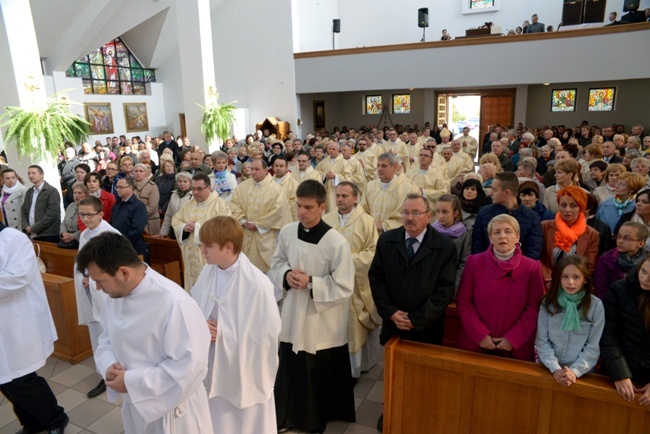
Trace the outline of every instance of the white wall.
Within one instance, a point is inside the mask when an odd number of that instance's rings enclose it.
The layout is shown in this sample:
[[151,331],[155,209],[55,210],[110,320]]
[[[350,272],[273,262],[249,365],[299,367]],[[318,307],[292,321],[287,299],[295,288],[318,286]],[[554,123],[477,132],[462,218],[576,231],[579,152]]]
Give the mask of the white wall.
[[[527,116],[527,125],[534,126],[563,124],[567,126],[579,125],[583,120],[587,120],[590,124],[602,126],[613,123],[622,124],[629,130],[630,126],[637,123],[645,124],[647,131],[650,118],[650,79],[637,80],[605,81],[576,83],[555,83],[551,86],[535,85],[529,86],[528,93]],[[608,87],[617,86],[617,93],[615,97],[615,110],[611,112],[591,112],[587,111],[589,88]],[[552,90],[561,88],[577,88],[576,112],[550,112]]]
[[235,106],[249,109],[249,122],[248,131],[253,131],[256,123],[262,121],[267,117],[274,116],[290,123],[291,129],[301,135],[296,123],[298,116],[296,105],[292,31],[291,18],[291,0],[279,0],[274,2],[254,0],[225,1],[212,15],[212,24],[216,82],[221,102],[238,101]]
[[[342,31],[337,37],[337,48],[349,48],[419,42],[422,36],[422,29],[417,27],[417,10],[426,6],[429,10],[429,27],[426,31],[427,41],[439,40],[443,28],[447,29],[452,36],[464,36],[466,29],[475,28],[488,21],[503,28],[504,33],[521,25],[524,20],[530,21],[531,14],[538,13],[540,21],[547,25],[552,25],[556,28],[561,21],[563,1],[559,0],[500,0],[500,9],[496,12],[462,15],[461,10],[461,2],[466,0],[446,0],[442,1],[424,0],[296,0],[299,5],[299,43],[297,52],[312,51],[331,49],[331,23],[333,18],[341,18]],[[622,10],[623,0],[607,0],[605,20],[609,11],[618,11],[619,17],[623,14]],[[650,7],[650,0],[641,0],[641,9]]]
[[[118,136],[123,134],[129,137],[137,135],[143,138],[147,134],[154,136],[160,135],[167,127],[165,112],[165,101],[162,83],[153,83],[147,84],[148,95],[113,95],[83,94],[82,79],[66,77],[63,72],[55,72],[52,77],[53,90],[58,92],[69,89],[73,89],[69,94],[70,99],[79,103],[90,102],[106,102],[111,103],[111,107],[114,130],[114,134],[90,135],[88,141],[92,144],[96,139],[104,143],[107,136]],[[149,131],[127,133],[124,112],[123,103],[134,103],[132,102],[146,103],[149,126]],[[74,105],[71,110],[83,116],[83,105]],[[50,81],[48,76],[46,82]]]

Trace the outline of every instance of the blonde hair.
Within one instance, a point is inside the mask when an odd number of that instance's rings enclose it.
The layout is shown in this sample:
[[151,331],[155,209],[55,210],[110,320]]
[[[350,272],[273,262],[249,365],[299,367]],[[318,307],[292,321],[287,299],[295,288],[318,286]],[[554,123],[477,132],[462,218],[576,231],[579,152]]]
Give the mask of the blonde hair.
[[510,225],[514,229],[516,234],[520,236],[520,226],[517,220],[513,217],[507,214],[501,214],[494,217],[488,224],[488,235],[492,235],[492,231],[494,224],[502,223],[506,223]]

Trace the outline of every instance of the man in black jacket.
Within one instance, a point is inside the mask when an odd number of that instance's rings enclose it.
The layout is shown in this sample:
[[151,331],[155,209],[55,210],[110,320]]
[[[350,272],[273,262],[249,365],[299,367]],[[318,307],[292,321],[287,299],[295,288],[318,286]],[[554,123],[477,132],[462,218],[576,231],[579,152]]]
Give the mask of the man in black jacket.
[[[403,226],[386,232],[379,237],[374,258],[369,271],[369,279],[373,298],[379,314],[382,318],[382,328],[380,342],[383,346],[394,334],[405,340],[441,345],[443,341],[445,310],[453,298],[457,268],[456,247],[450,239],[440,234],[429,225],[431,213],[427,199],[417,194],[409,194],[403,204],[401,213]],[[383,414],[378,421],[378,428],[381,432],[383,424]]]
[[57,243],[59,239],[59,232],[61,221],[61,197],[57,189],[45,182],[43,169],[37,165],[28,166],[28,177],[33,186],[26,192],[24,201],[21,210],[21,217],[22,231],[26,233],[33,240]]
[[119,180],[116,185],[117,193],[120,199],[114,205],[111,212],[111,225],[116,229],[131,242],[134,248],[139,255],[145,255],[146,249],[143,237],[143,233],[148,219],[148,214],[145,205],[133,194],[135,185],[132,178],[124,177]]

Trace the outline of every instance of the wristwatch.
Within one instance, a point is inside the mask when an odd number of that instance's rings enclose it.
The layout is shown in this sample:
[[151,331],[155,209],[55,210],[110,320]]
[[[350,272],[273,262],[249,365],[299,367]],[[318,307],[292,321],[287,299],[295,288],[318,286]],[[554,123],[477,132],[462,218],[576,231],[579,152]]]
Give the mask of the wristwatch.
[[313,277],[309,276],[309,279],[306,289],[309,289],[311,291],[313,289],[312,278]]

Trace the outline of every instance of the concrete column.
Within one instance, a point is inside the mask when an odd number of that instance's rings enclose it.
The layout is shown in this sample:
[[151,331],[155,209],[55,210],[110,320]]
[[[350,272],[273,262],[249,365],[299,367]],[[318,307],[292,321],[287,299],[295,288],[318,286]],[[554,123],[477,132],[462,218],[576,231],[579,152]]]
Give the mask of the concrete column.
[[200,130],[203,111],[197,104],[204,106],[209,103],[210,99],[208,93],[210,87],[216,88],[211,22],[211,14],[209,0],[176,0],[176,11],[183,97],[183,105],[185,116],[187,134],[192,144],[198,144],[205,149],[213,151],[217,144],[206,144]]
[[[0,57],[9,61],[0,63],[0,76],[3,77],[2,92],[0,92],[0,107],[11,106],[20,106],[26,109],[44,107],[47,103],[45,84],[40,61],[40,57],[29,0],[0,0],[0,5],[2,20],[0,31]],[[60,189],[59,175],[54,157],[48,157],[43,161],[33,161],[27,156],[19,160],[15,146],[5,141],[5,147],[10,166],[16,170],[26,182],[30,186],[26,179],[27,167],[32,164],[38,164],[44,169],[46,181],[56,188]]]

